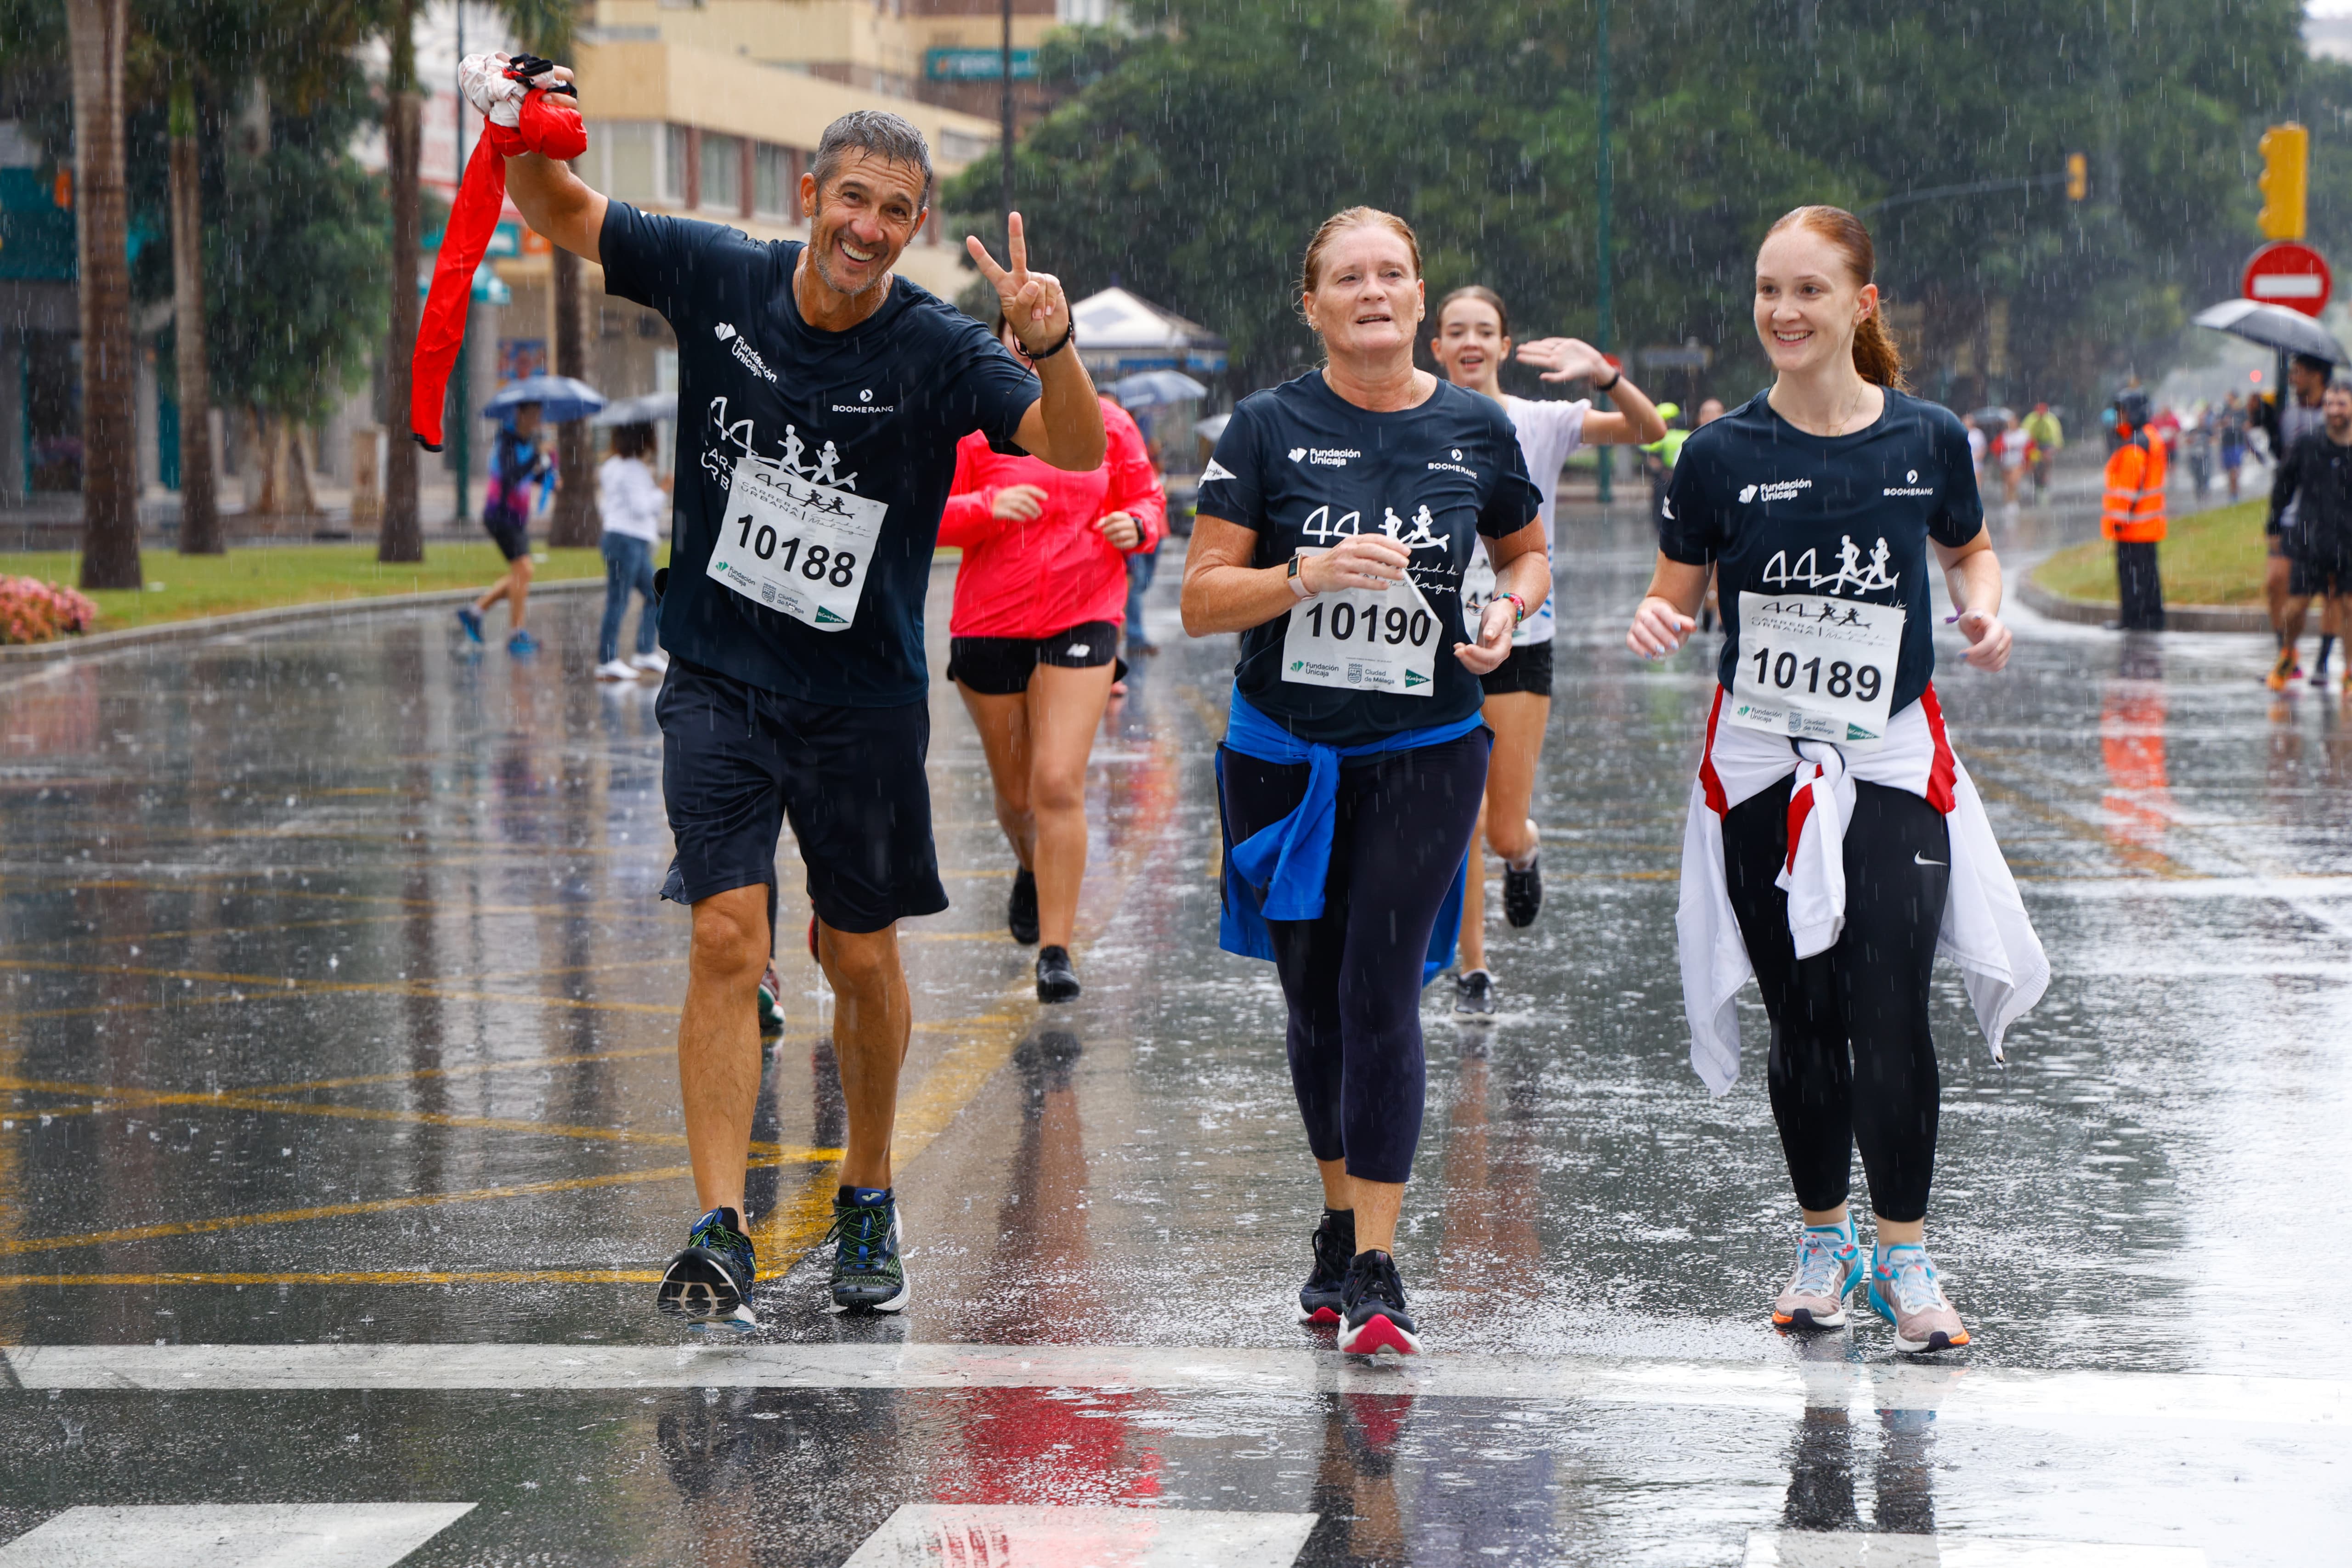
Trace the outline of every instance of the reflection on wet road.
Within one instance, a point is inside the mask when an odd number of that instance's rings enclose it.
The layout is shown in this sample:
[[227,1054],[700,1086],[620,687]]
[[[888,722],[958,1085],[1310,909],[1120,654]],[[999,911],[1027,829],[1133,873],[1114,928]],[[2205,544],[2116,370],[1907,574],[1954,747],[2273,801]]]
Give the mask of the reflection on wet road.
[[[1876,1324],[1795,1345],[1765,1320],[1789,1244],[1786,1184],[1758,1075],[1713,1102],[1687,1068],[1672,937],[1682,817],[1709,673],[1704,652],[1643,668],[1617,647],[1648,558],[1636,519],[1565,521],[1559,698],[1539,800],[1549,904],[1535,928],[1491,933],[1502,1015],[1460,1026],[1431,991],[1431,1116],[1399,1250],[1437,1357],[1407,1373],[1345,1370],[1290,1310],[1319,1195],[1295,1123],[1272,972],[1216,952],[1209,751],[1221,729],[1228,639],[1185,644],[1160,594],[1160,642],[1096,749],[1080,1005],[1041,1013],[1002,919],[1011,870],[970,723],[940,689],[930,774],[953,910],[908,929],[918,1023],[898,1142],[915,1308],[897,1322],[828,1318],[814,1262],[844,1124],[822,984],[796,942],[780,944],[789,1032],[765,1074],[750,1198],[764,1267],[760,1331],[716,1343],[655,1318],[649,1285],[691,1205],[671,1057],[686,920],[652,898],[668,859],[651,693],[587,681],[591,610],[555,605],[536,663],[465,650],[433,616],[382,616],[55,667],[1,685],[0,1344],[0,1563],[46,1562],[44,1540],[207,1540],[312,1541],[324,1508],[367,1506],[324,1563],[2265,1563],[2339,1561],[2352,1496],[2342,1461],[2347,1386],[2317,1352],[2352,1329],[2336,1258],[2351,1226],[2352,711],[2314,693],[2269,699],[2246,638],[2123,639],[2020,614],[2017,665],[1998,681],[1947,665],[1940,692],[2057,971],[2001,1069],[1985,1058],[1949,969],[1937,1000],[1947,1100],[1932,1229],[1976,1347],[1953,1367],[1903,1364]],[[783,931],[807,918],[787,845]]]

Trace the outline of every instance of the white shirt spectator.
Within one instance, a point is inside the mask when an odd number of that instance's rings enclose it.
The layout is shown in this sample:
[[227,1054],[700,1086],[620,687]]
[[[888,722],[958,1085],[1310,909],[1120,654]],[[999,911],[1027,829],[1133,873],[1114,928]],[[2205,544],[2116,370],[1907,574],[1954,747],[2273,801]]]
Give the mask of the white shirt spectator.
[[598,500],[603,527],[607,531],[657,543],[669,512],[668,498],[662,492],[648,466],[642,459],[614,456],[606,458],[598,468]]

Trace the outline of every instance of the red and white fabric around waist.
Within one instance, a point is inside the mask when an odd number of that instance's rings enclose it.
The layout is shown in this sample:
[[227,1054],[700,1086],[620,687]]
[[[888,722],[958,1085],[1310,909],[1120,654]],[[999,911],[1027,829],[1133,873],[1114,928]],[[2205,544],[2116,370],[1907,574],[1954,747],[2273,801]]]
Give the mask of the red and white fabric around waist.
[[1950,872],[1937,948],[1959,965],[1971,1005],[1995,1059],[2000,1060],[2005,1029],[2040,999],[2051,973],[1972,782],[1950,747],[1933,686],[1893,718],[1882,746],[1852,752],[1826,742],[1800,742],[1720,721],[1725,693],[1717,688],[1687,815],[1677,930],[1693,1067],[1716,1094],[1726,1093],[1738,1076],[1739,1037],[1734,997],[1753,973],[1729,900],[1723,858],[1722,816],[1734,806],[1789,779],[1789,853],[1777,884],[1787,894],[1790,932],[1798,958],[1811,957],[1834,946],[1843,933],[1846,900],[1843,842],[1858,781],[1916,794],[1946,816],[1951,847]]

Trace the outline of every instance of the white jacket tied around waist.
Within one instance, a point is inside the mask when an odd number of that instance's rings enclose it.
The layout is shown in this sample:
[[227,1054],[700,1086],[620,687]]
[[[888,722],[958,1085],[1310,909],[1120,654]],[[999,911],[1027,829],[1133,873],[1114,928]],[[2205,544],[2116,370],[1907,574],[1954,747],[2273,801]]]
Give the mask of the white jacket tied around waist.
[[1727,1092],[1738,1077],[1740,1039],[1734,997],[1753,973],[1728,895],[1721,822],[1728,809],[1790,778],[1790,851],[1777,885],[1788,894],[1789,921],[1798,958],[1812,957],[1834,945],[1843,932],[1846,898],[1843,841],[1858,780],[1903,790],[1923,797],[1946,816],[1951,847],[1948,890],[1937,949],[1958,963],[1978,1023],[1997,1062],[2007,1027],[2039,1002],[2052,973],[1972,782],[1949,746],[1934,688],[1893,718],[1884,745],[1874,751],[1850,752],[1826,742],[1791,741],[1749,728],[1719,723],[1724,694],[1718,687],[1686,821],[1677,931],[1693,1068],[1717,1096]]

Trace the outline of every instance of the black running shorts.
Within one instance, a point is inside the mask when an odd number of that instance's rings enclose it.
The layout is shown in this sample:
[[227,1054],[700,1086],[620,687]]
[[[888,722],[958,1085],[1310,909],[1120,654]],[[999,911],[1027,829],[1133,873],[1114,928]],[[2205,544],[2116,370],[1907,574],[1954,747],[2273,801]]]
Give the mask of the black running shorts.
[[1484,695],[1490,697],[1515,692],[1525,692],[1549,698],[1553,690],[1553,641],[1549,638],[1541,642],[1515,646],[1504,662],[1494,670],[1480,677]]
[[517,521],[503,513],[487,514],[484,520],[485,530],[506,561],[510,563],[529,555],[530,551],[527,523]]
[[677,852],[661,897],[689,905],[732,889],[774,883],[780,830],[789,819],[805,866],[807,892],[818,917],[835,930],[856,934],[878,931],[901,919],[940,913],[949,903],[939,877],[925,763],[930,726],[927,701],[876,708],[818,705],[769,692],[674,657],[655,707],[664,738],[663,792]]
[[2334,557],[2323,561],[2292,553],[2289,557],[2290,578],[2289,595],[2293,598],[2352,594],[2352,559]]
[[1089,621],[1043,638],[951,637],[947,678],[981,695],[1012,695],[1026,691],[1032,672],[1039,664],[1069,668],[1096,668],[1114,663],[1120,629],[1111,621]]

